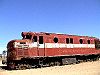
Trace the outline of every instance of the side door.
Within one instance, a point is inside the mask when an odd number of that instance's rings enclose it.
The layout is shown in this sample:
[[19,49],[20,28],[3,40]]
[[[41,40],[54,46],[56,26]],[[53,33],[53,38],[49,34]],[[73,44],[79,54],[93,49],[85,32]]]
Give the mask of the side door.
[[45,56],[45,48],[44,37],[42,36],[38,36],[38,56]]

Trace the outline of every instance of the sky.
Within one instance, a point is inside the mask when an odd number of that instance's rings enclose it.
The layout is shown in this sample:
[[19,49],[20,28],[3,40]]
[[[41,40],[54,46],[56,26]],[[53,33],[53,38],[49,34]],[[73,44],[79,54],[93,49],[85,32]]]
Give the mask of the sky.
[[6,50],[7,43],[11,40],[16,39],[21,39],[21,32],[27,31],[36,32],[47,32],[60,33],[76,35],[94,36],[95,37],[100,38],[100,0],[0,0],[0,52],[1,54],[3,50]]

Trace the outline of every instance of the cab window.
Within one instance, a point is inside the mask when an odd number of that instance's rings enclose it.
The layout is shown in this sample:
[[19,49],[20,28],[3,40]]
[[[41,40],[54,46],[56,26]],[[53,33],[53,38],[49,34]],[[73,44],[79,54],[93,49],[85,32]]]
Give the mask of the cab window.
[[32,37],[32,35],[26,35],[25,39],[31,39]]
[[37,42],[37,36],[34,36],[33,38],[33,42]]
[[43,36],[39,36],[39,44],[43,44]]

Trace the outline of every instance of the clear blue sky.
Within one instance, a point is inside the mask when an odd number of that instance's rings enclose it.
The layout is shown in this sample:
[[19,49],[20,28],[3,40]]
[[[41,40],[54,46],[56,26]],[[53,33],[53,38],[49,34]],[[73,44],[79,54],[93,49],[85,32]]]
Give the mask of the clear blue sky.
[[21,35],[20,35],[22,31],[45,32],[65,33],[68,34],[92,36],[100,38],[100,0],[0,0],[0,53],[5,49],[8,42],[9,41],[13,39],[21,39]]

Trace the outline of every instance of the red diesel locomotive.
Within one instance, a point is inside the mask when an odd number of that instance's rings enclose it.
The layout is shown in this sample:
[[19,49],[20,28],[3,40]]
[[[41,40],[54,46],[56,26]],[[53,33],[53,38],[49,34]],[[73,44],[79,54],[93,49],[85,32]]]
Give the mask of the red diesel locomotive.
[[22,32],[22,39],[20,40],[11,40],[7,45],[7,66],[11,69],[22,69],[34,67],[50,66],[57,65],[62,65],[76,63],[83,61],[90,61],[99,59],[100,55],[100,40],[98,38],[86,36],[69,35],[65,34],[48,33],[40,32],[41,33],[31,32]]

